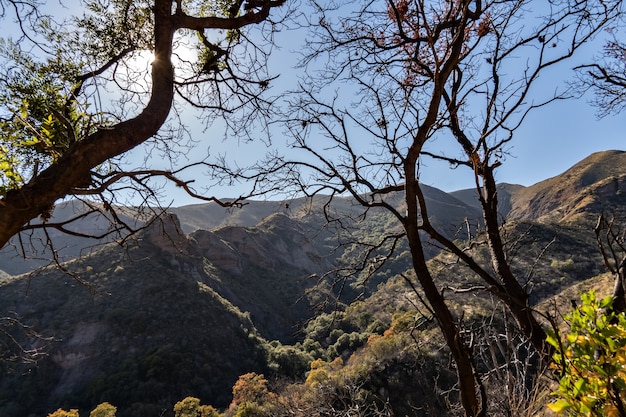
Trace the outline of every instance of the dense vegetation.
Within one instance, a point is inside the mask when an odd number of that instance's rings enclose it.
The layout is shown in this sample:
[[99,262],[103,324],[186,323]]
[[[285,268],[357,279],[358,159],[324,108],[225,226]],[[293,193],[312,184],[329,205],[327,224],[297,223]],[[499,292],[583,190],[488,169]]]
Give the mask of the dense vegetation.
[[[332,243],[358,234],[358,240],[374,239],[388,227],[386,215],[371,212],[359,230],[340,228],[335,235],[318,216],[291,218],[278,213],[261,220],[256,227],[232,227],[181,234],[176,217],[166,217],[141,233],[124,247],[109,243],[96,252],[64,265],[65,272],[53,266],[24,276],[4,276],[0,290],[1,304],[38,334],[14,327],[14,336],[27,348],[41,353],[35,365],[19,364],[23,352],[13,349],[13,356],[3,362],[4,376],[0,382],[0,411],[3,416],[44,416],[57,410],[75,410],[84,416],[101,403],[114,404],[117,417],[184,413],[187,408],[209,415],[355,415],[381,416],[390,415],[461,415],[453,365],[430,310],[420,302],[421,293],[407,285],[407,252],[400,246],[395,257],[373,274],[346,275],[358,262],[358,247],[345,240],[346,247]],[[463,310],[465,326],[472,329],[478,368],[485,378],[493,415],[520,415],[544,412],[553,389],[539,374],[538,360],[496,301],[479,293],[462,291],[479,283],[450,253],[442,252],[430,260],[438,281],[445,284],[446,296],[454,309]],[[580,291],[596,288],[606,296],[608,276],[590,281],[584,289],[575,286],[604,271],[589,220],[596,215],[596,204],[591,204],[571,223],[512,221],[503,226],[509,239],[513,268],[534,271],[527,279],[536,309],[544,313],[565,312]],[[488,262],[486,247],[478,240],[465,242],[458,238],[479,261]],[[571,287],[572,292],[562,296],[564,303],[552,304],[552,297]],[[338,268],[339,276],[320,276],[328,268]],[[249,384],[262,386],[261,394],[240,394],[259,391]],[[506,395],[498,390],[507,385]]]
[[[25,276],[2,276],[0,303],[9,310],[0,318],[4,378],[0,382],[0,411],[8,415],[59,414],[97,414],[226,415],[402,415],[426,413],[468,416],[537,414],[546,391],[543,375],[549,364],[561,366],[558,411],[626,413],[619,399],[622,382],[608,361],[601,378],[572,368],[591,364],[567,359],[610,352],[616,344],[567,344],[586,331],[601,329],[613,334],[626,306],[626,248],[621,222],[626,188],[623,152],[598,153],[558,178],[527,189],[497,184],[497,178],[521,126],[535,113],[579,93],[571,83],[541,89],[544,74],[560,71],[598,38],[604,43],[604,62],[578,65],[579,86],[596,88],[599,108],[606,113],[622,109],[624,46],[619,40],[625,9],[621,0],[556,0],[537,10],[532,1],[310,1],[266,0],[84,0],[79,10],[57,10],[37,0],[0,0],[0,20],[13,24],[10,38],[0,38],[0,249],[12,248],[20,256],[48,257],[52,265]],[[178,218],[161,208],[160,179],[172,183],[189,195],[227,207],[241,207],[253,196],[303,197],[310,210],[295,216],[289,205],[248,228],[229,226],[184,234]],[[571,284],[599,274],[605,267],[616,278],[612,296],[566,315],[571,334],[560,339],[559,310],[539,306]],[[298,82],[273,91],[275,77],[267,70],[277,33],[289,27],[307,34],[299,47]],[[221,154],[194,155],[190,146],[219,119],[223,133],[242,142],[262,140],[266,153],[244,162]],[[475,187],[455,198],[423,184],[429,162],[442,163]],[[57,250],[66,243],[57,233],[112,243],[87,255],[78,244],[78,258],[67,263]],[[237,185],[237,197],[226,202],[214,197],[212,187]],[[154,146],[143,161],[128,165],[125,156],[149,142]],[[59,202],[79,208],[64,219],[54,213]],[[104,226],[78,230],[93,217],[105,219]],[[203,170],[203,185],[193,186],[198,168]],[[583,320],[604,307],[594,324]],[[275,146],[278,131],[287,144]]]

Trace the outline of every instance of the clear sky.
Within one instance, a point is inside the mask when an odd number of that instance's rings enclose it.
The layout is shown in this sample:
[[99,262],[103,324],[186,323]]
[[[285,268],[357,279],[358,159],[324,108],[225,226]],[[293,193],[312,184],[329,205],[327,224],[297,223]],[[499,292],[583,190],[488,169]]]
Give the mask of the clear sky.
[[[517,131],[509,149],[509,154],[503,164],[497,171],[497,181],[528,186],[562,173],[570,167],[594,152],[614,149],[626,151],[626,113],[598,119],[592,106],[584,99],[553,103],[547,107],[533,113]],[[443,167],[431,178],[427,177],[422,180],[429,185],[448,191],[472,187],[474,178],[463,179],[461,175],[447,175],[447,167]]]
[[[593,152],[612,149],[626,150],[626,112],[601,119],[597,119],[595,109],[587,102],[593,97],[589,96],[581,99],[555,103],[534,112],[516,132],[504,164],[497,170],[497,179],[501,182],[513,183],[527,186],[559,174]],[[240,143],[234,138],[223,141],[223,131],[219,123],[205,131],[194,121],[194,111],[185,111],[189,116],[187,121],[193,129],[194,137],[198,142],[194,151],[190,153],[190,162],[201,158],[209,148],[212,155],[225,154],[243,165],[252,162],[267,151],[262,142],[248,144]],[[297,60],[297,53],[306,40],[306,35],[301,31],[285,31],[276,36],[277,49],[273,53],[270,64],[270,74],[281,74],[270,91],[277,93],[281,89],[294,88],[298,70],[293,68]],[[438,165],[430,161],[422,171],[421,180],[428,185],[449,191],[473,187],[474,177],[450,170],[447,164]],[[551,91],[560,86],[574,74],[567,69],[581,62],[591,63],[601,47],[601,41],[588,47],[573,61],[546,75],[539,87]],[[168,186],[165,190],[165,205],[177,206],[201,202],[188,196],[178,188]],[[215,187],[208,194],[220,197],[236,197],[236,189]],[[183,178],[194,179],[196,187],[201,190],[206,183],[201,172],[194,172]],[[131,152],[128,156],[128,161],[142,161],[146,151],[144,147]],[[156,168],[170,168],[157,156],[150,160],[150,166]],[[287,141],[278,130],[274,133],[273,141],[278,147]],[[9,36],[6,32],[0,36]]]
[[[517,131],[508,149],[509,154],[497,173],[497,181],[528,186],[559,174],[594,152],[613,149],[626,150],[626,112],[599,119],[596,115],[596,109],[588,102],[593,98],[590,94],[580,99],[556,102],[534,111]],[[275,38],[280,49],[274,52],[270,65],[270,73],[279,74],[278,88],[288,88],[295,83],[298,70],[292,68],[296,61],[297,52],[306,40],[304,33],[295,31],[280,34]],[[421,172],[421,182],[448,192],[475,186],[474,179],[470,172],[458,170],[451,171],[449,165],[427,161]],[[572,60],[552,71],[546,73],[535,91],[545,90],[549,93],[564,86],[574,75],[572,68],[580,63],[593,62],[603,43],[599,40],[585,48]],[[236,156],[242,163],[262,154],[265,149],[261,143],[237,145],[235,139],[222,143],[219,135],[212,135],[210,129],[205,135],[205,146],[210,146],[213,153],[225,153]],[[174,206],[195,203],[180,191],[170,195]],[[217,196],[235,197],[232,189],[213,188],[212,193]],[[278,133],[274,138],[275,143],[279,144],[287,140]],[[201,183],[202,179],[198,178],[197,183]]]
[[[607,150],[626,150],[626,113],[606,117],[601,119],[597,119],[595,108],[590,105],[587,97],[582,99],[557,102],[532,114],[517,131],[509,149],[509,154],[503,164],[497,171],[497,181],[528,186],[560,174],[581,160],[595,152]],[[202,152],[209,146],[212,154],[223,153],[229,156],[237,155],[235,159],[244,164],[263,154],[267,150],[262,143],[238,144],[233,138],[223,142],[217,126],[202,134],[203,138],[198,146]],[[460,172],[451,171],[448,164],[429,162],[422,168],[421,182],[448,192],[473,187],[475,183],[473,175],[464,175]],[[181,191],[168,186],[168,194],[174,206],[199,203]],[[214,188],[211,193],[218,197],[236,197],[231,188]],[[287,139],[276,136],[273,141],[279,144]],[[200,175],[194,183],[200,185],[203,181]]]

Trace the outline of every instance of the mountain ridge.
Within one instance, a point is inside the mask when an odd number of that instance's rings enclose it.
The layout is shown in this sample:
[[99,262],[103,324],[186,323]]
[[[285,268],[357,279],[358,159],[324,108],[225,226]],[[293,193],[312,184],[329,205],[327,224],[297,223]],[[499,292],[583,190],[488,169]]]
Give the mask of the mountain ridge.
[[[348,245],[354,240],[371,240],[397,229],[397,220],[383,211],[372,210],[360,219],[342,222],[333,229],[317,211],[321,200],[261,204],[259,211],[247,215],[248,227],[228,224],[234,218],[225,210],[216,228],[188,231],[191,225],[208,224],[206,207],[193,207],[190,217],[175,211],[164,214],[128,240],[124,247],[110,242],[66,264],[67,274],[52,266],[19,276],[0,275],[0,305],[52,340],[19,338],[29,348],[43,348],[48,355],[29,373],[3,365],[4,376],[0,381],[0,415],[12,417],[43,415],[60,407],[86,409],[106,400],[121,408],[120,417],[157,415],[190,394],[218,407],[228,407],[232,386],[238,375],[253,371],[281,378],[303,378],[309,362],[324,349],[347,355],[367,341],[357,333],[366,328],[380,336],[392,322],[393,310],[403,303],[412,308],[408,289],[404,288],[399,275],[410,270],[408,256],[400,244],[397,256],[365,283],[358,276],[337,282],[326,272],[358,265],[357,251]],[[506,184],[499,185],[504,225],[514,251],[513,268],[532,286],[532,302],[542,302],[567,287],[601,273],[602,265],[590,222],[607,209],[626,205],[622,169],[626,152],[610,151],[592,155],[560,175],[531,187]],[[468,216],[478,215],[476,190],[448,193],[425,186],[432,221],[452,238]],[[332,313],[342,305],[364,328],[356,328],[353,322],[331,330],[316,322],[319,310]],[[471,283],[471,277],[462,270],[442,270],[440,279],[453,285]],[[338,198],[334,213],[355,217],[350,200]],[[444,254],[434,260],[449,266],[455,263]],[[334,317],[322,315],[327,327],[333,326]],[[395,204],[402,209],[401,195],[392,195]],[[531,205],[539,211],[535,216],[528,212]],[[341,294],[336,304],[324,304]],[[386,317],[383,324],[372,317]]]
[[[572,166],[561,174],[520,190],[512,195],[511,202],[512,207],[508,217],[519,220],[538,220],[562,206],[570,199],[574,198],[588,187],[592,187],[600,181],[615,177],[619,184],[615,191],[625,188],[624,181],[626,174],[626,152],[615,150],[596,152]],[[565,211],[560,217],[552,220],[566,221],[569,211]]]

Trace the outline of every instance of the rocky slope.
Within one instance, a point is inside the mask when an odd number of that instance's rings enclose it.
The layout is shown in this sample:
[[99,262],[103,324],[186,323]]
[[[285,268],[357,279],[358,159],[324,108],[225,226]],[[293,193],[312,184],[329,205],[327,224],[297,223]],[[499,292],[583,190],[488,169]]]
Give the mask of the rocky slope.
[[47,354],[33,369],[18,366],[0,380],[0,416],[45,415],[60,406],[85,409],[106,399],[125,409],[119,416],[156,415],[186,396],[197,395],[223,408],[228,404],[230,388],[240,374],[253,371],[268,372],[266,340],[280,339],[284,343],[293,342],[297,329],[315,312],[306,292],[316,281],[309,279],[311,272],[328,266],[322,257],[288,218],[277,214],[263,221],[267,232],[255,228],[219,229],[214,232],[199,231],[189,236],[183,234],[176,216],[170,215],[152,224],[125,247],[109,244],[96,253],[67,265],[67,274],[51,267],[35,275],[5,278],[0,285],[0,306],[49,339],[23,337],[20,341],[28,349],[40,349]]
[[[17,327],[15,335],[26,349],[38,349],[47,355],[33,367],[2,363],[3,376],[0,380],[0,416],[43,416],[59,407],[87,409],[105,400],[119,407],[118,417],[159,415],[185,396],[198,396],[203,403],[225,408],[230,398],[230,389],[237,376],[252,371],[293,377],[301,367],[294,350],[283,349],[283,344],[309,343],[303,350],[320,350],[317,339],[304,340],[300,330],[334,290],[324,273],[355,261],[358,250],[338,244],[358,239],[376,241],[382,234],[400,230],[396,220],[384,212],[371,210],[364,216],[349,199],[334,199],[333,213],[345,215],[348,221],[328,224],[319,211],[325,199],[282,202],[253,202],[241,209],[224,210],[208,204],[174,209],[120,246],[113,242],[65,265],[66,272],[50,267],[29,275],[10,276],[0,273],[0,302],[4,316],[18,318],[44,337],[35,339]],[[603,270],[589,223],[602,212],[625,213],[626,152],[612,151],[592,155],[563,174],[530,187],[504,184],[500,186],[501,215],[506,219],[506,234],[516,274],[526,280],[536,303]],[[400,244],[396,257],[367,282],[375,295],[346,309],[356,314],[363,327],[383,332],[384,325],[370,318],[391,318],[397,305],[412,302],[398,275],[408,270],[408,256]],[[479,218],[475,190],[462,190],[451,194],[425,187],[432,222],[454,238],[464,220]],[[352,324],[332,333],[333,315],[327,315],[325,326],[307,332],[335,350],[364,343]],[[443,266],[438,282],[449,286],[471,284],[471,275],[443,256],[435,260]],[[348,282],[341,288],[345,300],[351,300],[360,293]],[[400,211],[403,203],[399,194],[388,197]],[[62,206],[58,216],[74,213],[75,207]],[[486,260],[485,248],[477,245],[477,258]],[[3,254],[0,258],[1,265],[12,265]]]

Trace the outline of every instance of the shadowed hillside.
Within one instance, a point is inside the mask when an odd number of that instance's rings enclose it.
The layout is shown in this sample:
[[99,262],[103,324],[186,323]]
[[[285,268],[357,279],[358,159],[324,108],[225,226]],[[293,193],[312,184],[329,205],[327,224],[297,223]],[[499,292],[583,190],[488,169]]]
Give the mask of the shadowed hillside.
[[[264,373],[272,381],[303,381],[313,359],[328,361],[328,372],[339,381],[349,381],[379,399],[385,396],[396,415],[410,415],[417,409],[441,416],[448,400],[454,401],[454,377],[432,317],[402,277],[412,274],[409,255],[402,240],[383,266],[369,276],[365,270],[334,283],[332,270],[360,265],[363,249],[354,242],[377,243],[385,234],[401,232],[397,219],[382,210],[371,209],[365,213],[349,198],[334,198],[324,216],[325,197],[285,202],[252,202],[240,209],[224,209],[212,204],[178,207],[129,239],[124,246],[100,243],[93,252],[65,264],[66,273],[52,266],[27,275],[10,276],[0,271],[0,302],[5,316],[18,318],[45,338],[28,338],[23,331],[14,333],[26,349],[35,348],[47,354],[34,367],[4,363],[0,389],[0,415],[5,417],[44,416],[60,407],[81,409],[81,416],[105,400],[118,406],[118,417],[172,415],[172,404],[190,395],[224,410],[231,400],[231,388],[240,375],[250,372]],[[565,289],[585,287],[586,280],[605,272],[592,229],[599,213],[615,214],[619,222],[626,217],[626,152],[610,151],[592,155],[561,175],[530,187],[505,184],[499,186],[503,231],[512,269],[530,291],[532,304],[542,305]],[[467,223],[480,229],[477,191],[463,190],[450,194],[425,186],[430,222],[461,244],[480,263],[489,268],[489,251],[481,238],[467,242]],[[427,247],[437,282],[454,308],[463,306],[467,323],[494,325],[493,312],[499,308],[485,292],[464,291],[481,282],[449,253],[439,253],[436,245]],[[14,272],[31,266],[3,256],[0,260]],[[404,203],[400,193],[387,200],[402,212]],[[77,207],[61,205],[56,216],[66,216]],[[84,224],[85,230],[102,230],[106,223]],[[77,243],[59,236],[56,244],[69,247]],[[341,395],[341,383],[333,395]]]
[[[40,346],[49,354],[25,375],[19,368],[0,381],[0,416],[45,415],[60,406],[87,408],[104,400],[117,404],[125,410],[118,416],[157,415],[187,395],[195,395],[223,408],[230,400],[230,388],[240,374],[253,371],[267,371],[267,350],[264,340],[276,338],[291,342],[298,326],[314,313],[306,298],[306,289],[312,286],[307,267],[325,266],[303,237],[290,228],[281,228],[288,219],[276,218],[273,226],[274,234],[242,229],[246,235],[237,239],[238,252],[234,252],[236,271],[224,259],[224,248],[235,247],[226,239],[234,237],[224,229],[211,239],[199,233],[189,239],[182,234],[176,218],[171,216],[143,231],[125,248],[110,244],[96,253],[67,265],[74,277],[52,268],[41,271],[33,277],[21,276],[5,279],[0,287],[0,303],[7,313],[12,311],[26,324],[54,339]],[[285,249],[295,247],[315,258],[296,266],[293,252]],[[23,339],[22,344],[44,343],[38,340]],[[284,258],[278,256],[281,250],[289,256]]]

